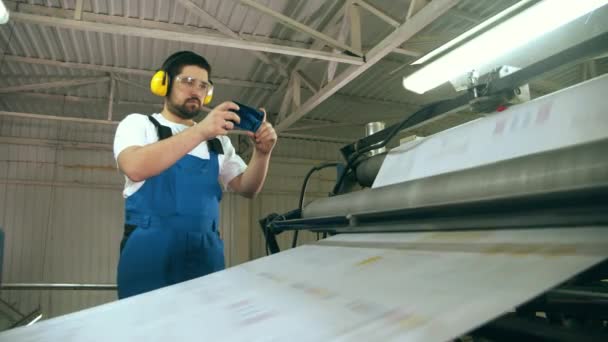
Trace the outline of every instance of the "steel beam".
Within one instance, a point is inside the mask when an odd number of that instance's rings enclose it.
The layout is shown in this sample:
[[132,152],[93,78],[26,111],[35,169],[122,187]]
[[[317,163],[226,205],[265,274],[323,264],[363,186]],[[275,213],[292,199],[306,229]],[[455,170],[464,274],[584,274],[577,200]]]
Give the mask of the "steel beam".
[[[86,21],[104,23],[115,25],[130,26],[155,29],[192,34],[205,35],[220,37],[217,30],[197,27],[179,24],[174,24],[142,18],[135,18],[129,17],[128,11],[129,7],[125,5],[125,16],[111,15],[116,12],[112,10],[114,2],[110,2],[110,15],[87,12],[82,12],[82,19]],[[28,3],[5,0],[4,2],[11,13],[16,12],[71,19],[75,17],[77,11],[66,9],[37,5],[33,5]],[[244,33],[239,33],[239,35],[246,40],[280,45],[284,45],[306,49],[310,48],[310,44],[282,39],[266,37]]]
[[[28,57],[9,55],[4,55],[4,61],[41,65],[88,70],[102,72],[136,75],[150,77],[154,74],[155,70],[138,69],[83,63],[57,61],[49,59]],[[279,87],[276,84],[232,79],[219,77],[215,78],[214,76],[213,80],[215,84],[243,87],[249,87],[261,89],[275,90]]]
[[354,2],[350,4],[348,9],[349,13],[350,30],[350,34],[351,46],[356,49],[362,50],[361,35],[361,25],[360,12],[358,3]]
[[[0,111],[0,116],[7,116],[23,118],[28,118],[40,120],[50,120],[71,122],[96,124],[111,125],[118,125],[120,121],[113,121],[97,119],[93,119],[73,117],[69,117],[48,115],[28,113],[4,111]],[[278,135],[283,138],[305,140],[310,140],[323,142],[340,143],[346,144],[352,142],[352,140],[335,138],[331,137],[288,133],[282,133]]]
[[83,0],[77,0],[76,3],[74,14],[74,19],[76,20],[80,20],[82,19],[83,5]]
[[87,123],[109,125],[116,125],[120,122],[116,121],[113,121],[97,119],[93,119],[73,117],[69,117],[48,115],[28,113],[4,111],[0,111],[0,116],[9,116],[23,118],[39,119],[46,120],[65,121],[72,122]]
[[86,78],[70,80],[59,81],[42,83],[22,85],[18,86],[12,86],[0,88],[0,93],[10,93],[23,91],[40,90],[51,88],[58,88],[80,86],[104,82],[110,81],[110,77],[94,77],[92,78]]
[[11,17],[12,21],[30,23],[46,26],[57,27],[92,32],[96,32],[145,38],[156,39],[216,46],[281,54],[331,61],[337,61],[343,63],[359,65],[363,63],[363,59],[342,54],[334,54],[322,51],[315,51],[311,50],[251,41],[245,41],[223,37],[186,33],[156,29],[137,27],[132,27],[80,20],[57,18],[17,12],[12,12]]
[[112,121],[113,110],[114,100],[115,89],[116,85],[116,81],[112,75],[110,82],[109,98],[108,103],[108,114],[107,119],[108,121]]
[[356,3],[364,9],[390,25],[396,28],[400,26],[400,22],[390,16],[371,4],[366,1],[362,0],[355,0],[355,4]]
[[240,0],[240,2],[270,16],[275,18],[284,25],[298,31],[308,34],[317,39],[322,41],[329,46],[353,53],[354,55],[362,56],[362,52],[360,50],[347,45],[321,32],[315,30],[293,19],[271,9],[252,0]]
[[[228,36],[234,39],[245,41],[248,41],[242,37],[202,8],[198,5],[190,0],[178,0],[180,4],[190,11],[190,12],[204,20],[205,22],[210,24],[219,31]],[[286,77],[289,75],[286,67],[273,61],[264,53],[257,51],[252,51],[252,54],[262,62],[275,68],[280,74]]]
[[457,4],[460,0],[435,0],[421,10],[379,43],[366,54],[366,63],[360,66],[349,68],[311,97],[301,106],[299,110],[288,116],[275,127],[279,132],[289,127],[347,84],[360,75],[384,57],[436,19],[445,13],[452,7]]
[[[12,97],[18,96],[19,97],[25,97],[49,101],[64,101],[76,103],[99,103],[108,101],[108,98],[94,97],[83,97],[66,95],[52,94],[41,93],[27,92],[18,92],[20,93],[11,94]],[[160,103],[148,102],[126,101],[127,100],[119,100],[114,102],[115,105],[123,105],[144,106],[148,106],[161,108],[164,106]]]

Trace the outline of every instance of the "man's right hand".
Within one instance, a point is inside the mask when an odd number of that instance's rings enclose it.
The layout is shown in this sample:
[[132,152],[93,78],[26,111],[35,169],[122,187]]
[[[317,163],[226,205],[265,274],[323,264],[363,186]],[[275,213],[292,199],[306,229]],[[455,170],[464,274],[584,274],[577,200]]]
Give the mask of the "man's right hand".
[[195,125],[201,134],[201,136],[205,141],[213,139],[221,135],[226,135],[228,131],[232,130],[234,127],[234,123],[240,123],[240,117],[235,113],[229,110],[239,110],[239,105],[229,101],[228,102],[224,102],[217,106],[210,112],[207,115],[204,120]]

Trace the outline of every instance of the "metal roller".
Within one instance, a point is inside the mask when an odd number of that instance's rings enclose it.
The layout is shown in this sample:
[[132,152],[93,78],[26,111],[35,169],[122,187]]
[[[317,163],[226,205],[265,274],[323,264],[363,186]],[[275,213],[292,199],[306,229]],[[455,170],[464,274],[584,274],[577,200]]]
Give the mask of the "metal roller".
[[303,218],[338,216],[412,208],[417,208],[434,205],[451,204],[488,199],[516,197],[558,191],[576,190],[608,186],[608,138],[595,142],[543,153],[534,154],[462,171],[453,172],[385,187],[364,190],[314,201],[305,207],[302,214]]
[[386,156],[386,152],[374,155],[362,161],[357,165],[355,169],[356,177],[357,182],[362,186],[367,187],[371,187]]

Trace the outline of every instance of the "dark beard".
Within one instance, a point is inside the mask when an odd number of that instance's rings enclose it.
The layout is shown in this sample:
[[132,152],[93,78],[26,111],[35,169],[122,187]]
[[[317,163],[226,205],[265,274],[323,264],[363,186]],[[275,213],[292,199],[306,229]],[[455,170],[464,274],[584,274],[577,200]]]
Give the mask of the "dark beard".
[[195,117],[201,113],[201,109],[200,102],[199,100],[199,106],[198,108],[191,111],[186,105],[187,102],[193,99],[187,99],[182,105],[178,105],[173,102],[174,101],[169,100],[167,103],[168,109],[173,113],[180,117],[180,118],[189,120]]

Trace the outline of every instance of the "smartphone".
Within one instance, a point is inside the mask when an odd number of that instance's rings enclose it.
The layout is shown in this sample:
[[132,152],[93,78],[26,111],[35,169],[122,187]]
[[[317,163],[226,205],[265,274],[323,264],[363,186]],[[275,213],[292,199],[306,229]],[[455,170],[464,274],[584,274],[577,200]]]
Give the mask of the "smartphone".
[[233,110],[240,118],[240,123],[238,124],[235,123],[234,127],[235,129],[244,130],[250,131],[256,133],[262,123],[264,118],[264,113],[261,111],[235,101],[232,101],[239,106],[240,110]]

